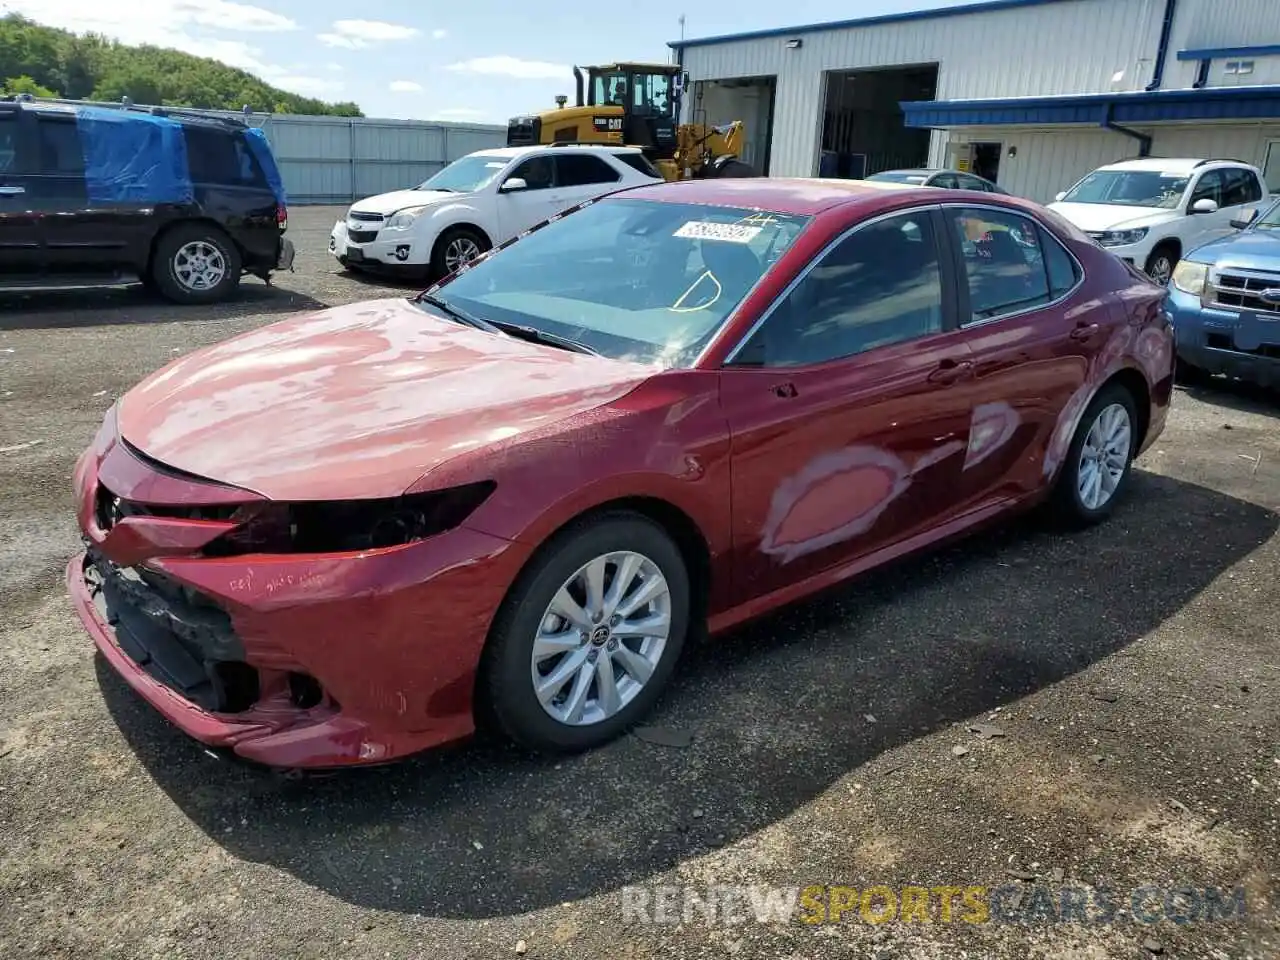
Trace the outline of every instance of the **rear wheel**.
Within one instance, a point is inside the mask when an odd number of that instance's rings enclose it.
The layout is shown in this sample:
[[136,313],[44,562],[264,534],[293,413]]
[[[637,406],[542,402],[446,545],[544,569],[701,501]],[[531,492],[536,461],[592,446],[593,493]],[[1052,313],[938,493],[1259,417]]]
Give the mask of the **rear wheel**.
[[151,270],[151,279],[161,295],[174,302],[184,304],[207,304],[227,299],[238,287],[241,279],[242,265],[238,249],[225,233],[211,224],[190,223],[178,225],[161,236],[156,244]]
[[555,752],[584,750],[604,743],[624,732],[651,709],[673,672],[687,632],[690,603],[690,579],[680,551],[661,528],[644,517],[627,513],[593,519],[560,535],[527,568],[496,618],[486,653],[481,690],[489,713],[508,737],[534,749]]
[[1053,505],[1058,516],[1071,525],[1081,527],[1099,523],[1110,515],[1127,482],[1138,441],[1138,420],[1135,403],[1130,392],[1117,383],[1103,388],[1086,410],[1078,425],[1053,494]]

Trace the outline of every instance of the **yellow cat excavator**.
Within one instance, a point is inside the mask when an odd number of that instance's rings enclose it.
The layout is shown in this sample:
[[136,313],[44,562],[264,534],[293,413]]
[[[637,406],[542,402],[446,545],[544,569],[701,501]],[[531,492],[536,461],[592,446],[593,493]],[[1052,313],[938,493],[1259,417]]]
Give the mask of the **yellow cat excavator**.
[[556,109],[512,118],[508,125],[507,146],[566,144],[605,144],[640,147],[666,180],[759,176],[740,156],[746,133],[742,120],[723,125],[678,122],[680,99],[685,79],[676,64],[617,63],[574,69],[576,104],[568,107],[566,96],[558,96]]

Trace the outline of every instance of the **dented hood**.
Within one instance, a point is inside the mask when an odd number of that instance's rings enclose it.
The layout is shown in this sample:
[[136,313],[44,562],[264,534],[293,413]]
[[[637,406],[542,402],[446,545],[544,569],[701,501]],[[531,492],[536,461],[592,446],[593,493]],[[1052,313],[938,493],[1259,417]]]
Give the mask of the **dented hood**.
[[122,397],[118,430],[128,443],[163,465],[282,500],[362,498],[396,496],[440,463],[618,399],[653,373],[650,367],[570,352],[461,326],[400,299],[384,299],[300,315],[194,352],[156,372]]

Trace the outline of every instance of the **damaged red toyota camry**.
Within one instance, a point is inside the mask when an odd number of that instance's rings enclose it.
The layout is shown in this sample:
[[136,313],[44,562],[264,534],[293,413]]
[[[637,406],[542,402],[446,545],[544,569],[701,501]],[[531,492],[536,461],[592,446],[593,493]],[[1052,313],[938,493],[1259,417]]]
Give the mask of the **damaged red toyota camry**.
[[187,355],[155,373],[118,400],[74,470],[78,517],[88,548],[67,570],[71,596],[99,651],[135,691],[194,739],[268,765],[295,768],[381,763],[469,735],[483,715],[514,740],[543,751],[579,750],[607,742],[646,714],[674,673],[686,638],[703,623],[714,633],[906,553],[1043,500],[1080,525],[1105,519],[1122,493],[1132,462],[1164,429],[1175,356],[1161,289],[1044,208],[1011,197],[870,183],[728,178],[625,190],[555,218],[413,298],[388,298],[296,316]]

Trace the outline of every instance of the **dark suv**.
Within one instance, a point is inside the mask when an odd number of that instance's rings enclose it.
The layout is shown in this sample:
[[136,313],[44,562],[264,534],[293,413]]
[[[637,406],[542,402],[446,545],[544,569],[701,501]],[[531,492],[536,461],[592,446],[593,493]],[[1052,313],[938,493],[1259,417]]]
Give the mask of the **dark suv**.
[[265,134],[238,121],[165,110],[41,101],[21,96],[0,101],[0,291],[115,285],[139,281],[172,301],[189,304],[222,301],[235,291],[244,272],[268,280],[272,271],[291,269],[295,248],[283,235],[287,224],[286,194]]

